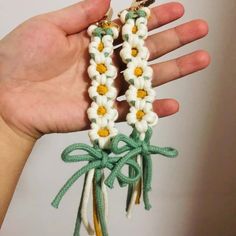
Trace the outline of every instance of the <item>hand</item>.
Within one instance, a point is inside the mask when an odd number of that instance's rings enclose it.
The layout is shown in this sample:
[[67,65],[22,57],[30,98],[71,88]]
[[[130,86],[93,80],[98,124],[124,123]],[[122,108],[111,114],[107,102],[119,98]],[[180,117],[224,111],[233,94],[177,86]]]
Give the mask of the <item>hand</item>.
[[[0,115],[6,124],[14,130],[29,137],[36,139],[44,134],[58,132],[69,132],[82,130],[89,127],[86,111],[91,102],[86,91],[90,85],[90,80],[87,74],[87,70],[89,63],[88,49],[89,39],[86,30],[89,25],[98,21],[106,14],[110,4],[110,0],[87,0],[58,11],[34,17],[21,25],[0,41]],[[151,52],[150,62],[151,61],[178,48],[205,36],[208,32],[207,23],[201,20],[195,20],[149,37],[146,43]],[[164,62],[153,65],[154,73],[153,85],[158,86],[202,69],[208,66],[210,61],[208,53],[204,51],[198,51],[173,60]],[[183,16],[184,12],[183,6],[178,3],[169,3],[152,8],[152,16],[149,22],[149,29],[153,30]],[[178,102],[172,99],[163,99],[154,102],[154,109],[161,118],[178,112]],[[120,114],[120,120],[124,120],[129,107],[126,102],[116,103]],[[116,84],[121,96],[125,92],[120,88],[124,81],[120,74]],[[119,58],[118,49],[114,57],[117,66],[121,71],[124,67]]]

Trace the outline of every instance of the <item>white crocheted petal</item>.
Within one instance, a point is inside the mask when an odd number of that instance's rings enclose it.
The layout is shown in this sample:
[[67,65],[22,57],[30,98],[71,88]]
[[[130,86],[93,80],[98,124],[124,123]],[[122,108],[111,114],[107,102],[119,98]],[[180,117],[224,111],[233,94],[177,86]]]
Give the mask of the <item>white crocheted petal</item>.
[[146,121],[144,120],[142,120],[137,122],[136,121],[135,126],[138,131],[138,132],[143,133],[145,133],[148,129],[148,125]]
[[127,67],[131,69],[135,69],[136,67],[140,67],[144,69],[148,66],[147,61],[145,61],[139,58],[135,58],[132,62],[128,63]]
[[103,49],[102,53],[107,57],[111,56],[113,54],[114,50],[115,49],[107,47]]
[[118,134],[118,130],[116,128],[112,128],[111,130],[110,128],[110,138],[114,137]]
[[109,125],[109,121],[105,120],[100,120],[98,121],[97,122],[97,128],[99,129],[105,127],[107,127]]
[[152,89],[148,90],[148,92],[147,101],[152,102],[150,103],[154,102],[156,95],[156,93],[154,89]]
[[112,59],[110,57],[106,57],[105,55],[100,53],[100,54],[95,55],[95,59],[94,60],[96,64],[103,64],[108,65],[112,63]]
[[142,47],[138,46],[138,50],[139,52],[137,57],[138,57],[144,60],[148,60],[150,56],[150,52],[149,51],[146,47]]
[[97,78],[95,77],[100,75],[98,71],[97,73],[96,67],[94,65],[90,65],[88,68],[88,74],[91,79],[95,79]]
[[146,39],[148,36],[148,30],[147,26],[143,25],[140,25],[139,29],[137,33],[137,35],[143,39]]
[[110,87],[114,87],[114,80],[110,78],[106,78],[104,84],[106,84],[110,89]]
[[136,21],[136,25],[140,26],[138,25],[142,24],[147,25],[148,21],[147,18],[143,17],[139,17]]
[[147,78],[152,79],[153,75],[153,71],[152,67],[148,66],[147,67],[146,66],[143,74],[143,77],[147,79]]
[[118,118],[118,111],[117,110],[113,108],[113,109],[110,110],[108,118],[110,118],[108,119],[115,122]]
[[116,98],[117,94],[117,90],[113,87],[109,88],[109,90],[106,95],[107,98],[113,100]]
[[128,90],[127,90],[125,94],[126,98],[129,103],[135,101],[137,96],[137,90],[135,86],[131,85],[130,85]]
[[147,113],[144,117],[144,118],[148,123],[149,126],[155,126],[156,125],[158,121],[158,117],[157,114],[151,111]]
[[126,69],[123,74],[126,81],[128,82],[133,79],[133,80],[137,78],[131,70]]
[[133,106],[132,108],[131,106],[130,111],[127,115],[126,119],[129,125],[132,125],[136,123],[137,119],[136,115],[137,111]]
[[103,42],[105,47],[113,47],[113,41],[114,41],[111,35],[105,35],[104,37],[103,35],[102,42]]
[[123,62],[126,63],[127,63],[132,60],[131,52],[130,48],[126,48],[124,46],[120,52],[120,55],[122,59]]
[[116,67],[110,64],[110,65],[107,66],[107,70],[108,69],[106,73],[106,75],[108,78],[115,79],[117,76],[117,71]]
[[151,11],[150,8],[146,7],[143,7],[139,10],[142,10],[146,12],[147,16],[148,19],[151,15]]
[[90,25],[87,31],[89,36],[93,36],[92,35],[94,31],[94,30],[98,28],[99,27],[95,25],[91,25],[91,27]]
[[[148,103],[144,101],[141,101],[140,104],[140,108],[139,109],[143,110],[146,114],[150,112],[152,112],[153,108],[153,107],[152,103]],[[136,108],[136,103],[135,106]]]
[[128,13],[128,11],[127,10],[123,10],[120,14],[120,19],[123,24],[126,23],[126,17]]
[[90,47],[89,48],[89,53],[92,59],[93,58],[94,59],[96,55],[98,55],[102,53],[100,52],[99,51],[96,47],[92,46]]
[[137,78],[134,82],[134,86],[138,89],[144,89],[151,88],[151,82],[149,80],[145,80],[141,78]]
[[119,37],[119,31],[117,27],[111,27],[111,29],[113,32],[113,38],[116,39]]
[[99,138],[98,140],[99,146],[101,149],[107,149],[105,148],[109,146],[109,142],[110,140],[109,135],[108,137]]
[[96,101],[96,102],[99,106],[107,103],[108,101],[107,97],[103,96],[101,96],[97,98]]
[[108,79],[107,78],[105,74],[100,75],[98,72],[99,76],[96,77],[97,86],[100,84],[106,84],[110,82],[106,80]]
[[105,58],[104,54],[100,53],[97,53],[93,55],[93,59],[97,66],[97,64],[100,64],[105,62]]
[[95,98],[97,95],[97,86],[91,86],[88,90],[89,97],[92,99],[96,99]]
[[98,141],[98,136],[96,131],[92,129],[92,130],[89,131],[88,134],[91,142],[94,143],[97,139]]

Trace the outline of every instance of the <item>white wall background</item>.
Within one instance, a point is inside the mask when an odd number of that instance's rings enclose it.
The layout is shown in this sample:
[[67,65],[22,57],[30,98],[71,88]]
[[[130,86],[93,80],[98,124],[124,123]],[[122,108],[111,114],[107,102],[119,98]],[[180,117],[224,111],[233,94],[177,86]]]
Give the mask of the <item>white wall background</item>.
[[[179,100],[181,104],[181,109],[179,114],[171,118],[162,119],[156,129],[154,141],[161,145],[173,145],[180,150],[179,158],[171,161],[157,157],[154,161],[155,170],[151,198],[153,205],[153,209],[147,213],[141,207],[136,209],[132,220],[127,220],[124,215],[125,191],[115,190],[110,193],[110,235],[115,236],[125,235],[148,236],[236,236],[236,95],[236,65],[236,12],[236,0],[201,0],[195,1],[183,0],[179,1],[185,5],[186,13],[183,19],[169,26],[196,18],[205,18],[210,24],[210,33],[207,38],[185,47],[160,60],[177,56],[199,48],[207,49],[212,55],[212,65],[205,71],[189,76],[185,79],[158,88],[158,97],[173,97]],[[80,133],[57,135],[49,135],[39,140],[25,168],[1,232],[1,236],[59,236],[72,235],[74,222],[80,195],[82,180],[65,197],[59,210],[55,210],[50,206],[50,202],[66,179],[72,175],[79,166],[64,164],[60,159],[60,154],[64,147],[72,143],[88,140],[86,132]],[[36,14],[56,9],[75,2],[75,0],[60,0],[54,1],[38,0],[10,0],[6,1],[0,0],[0,38],[24,20]],[[120,10],[128,5],[130,1],[113,0],[113,5],[116,11]],[[126,133],[128,127],[122,123],[119,128]],[[159,3],[168,2],[163,0]]]

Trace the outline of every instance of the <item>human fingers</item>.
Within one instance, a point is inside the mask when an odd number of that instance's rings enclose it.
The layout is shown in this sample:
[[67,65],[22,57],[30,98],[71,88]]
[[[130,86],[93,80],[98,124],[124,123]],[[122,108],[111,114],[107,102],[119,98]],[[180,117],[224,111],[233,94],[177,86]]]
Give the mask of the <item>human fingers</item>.
[[153,86],[155,87],[183,77],[185,76],[201,70],[207,67],[210,63],[210,57],[207,51],[199,50],[194,52],[180,57],[175,59],[160,63],[159,63],[152,65],[152,66],[154,73]]
[[185,45],[192,42],[204,37],[208,34],[208,24],[203,20],[194,20],[187,23],[178,26],[159,33],[153,35],[148,37],[147,41],[146,39],[146,44],[150,52],[150,56],[149,60],[153,60],[172,51]]
[[[157,6],[151,9],[151,15],[150,19],[148,23],[148,27],[149,31],[153,30],[157,28],[167,24],[178,19],[182,17],[184,13],[184,8],[182,4],[175,2],[171,2],[169,3],[163,4],[159,6]],[[116,40],[115,44],[119,44],[122,43],[122,36],[121,36]],[[119,19],[116,19],[114,22],[121,26],[122,25]]]
[[108,10],[110,5],[110,0],[85,0],[71,6],[52,12],[38,16],[39,17],[43,19],[47,19],[49,21],[53,23],[63,30],[67,35],[75,34],[85,29],[90,25],[102,19]]

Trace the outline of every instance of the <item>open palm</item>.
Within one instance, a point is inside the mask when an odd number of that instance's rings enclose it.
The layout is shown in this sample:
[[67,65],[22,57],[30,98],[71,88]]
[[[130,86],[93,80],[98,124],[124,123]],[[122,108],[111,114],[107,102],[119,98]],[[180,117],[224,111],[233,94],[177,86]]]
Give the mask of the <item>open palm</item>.
[[[103,18],[109,8],[110,0],[87,0],[61,10],[32,18],[21,25],[0,41],[0,115],[8,125],[32,137],[37,138],[46,133],[78,131],[89,127],[86,111],[90,104],[90,100],[87,93],[90,82],[87,73],[89,62],[88,48],[89,40],[86,30],[89,25]],[[207,24],[201,20],[194,20],[178,27],[152,35],[147,39],[146,43],[151,52],[150,61],[155,59],[183,45],[205,36],[208,31]],[[154,73],[153,85],[158,86],[207,67],[210,61],[208,53],[203,51],[197,51],[177,59],[153,65]],[[178,3],[169,3],[152,9],[152,16],[149,23],[149,29],[152,30],[177,19],[184,14],[183,6]],[[154,101],[154,109],[161,118],[178,112],[178,104],[173,98]],[[124,101],[117,103],[121,121],[123,120],[128,110],[128,104]],[[121,73],[116,83],[121,96],[126,88]],[[119,58],[119,49],[117,49],[114,60],[120,71],[125,69]]]

